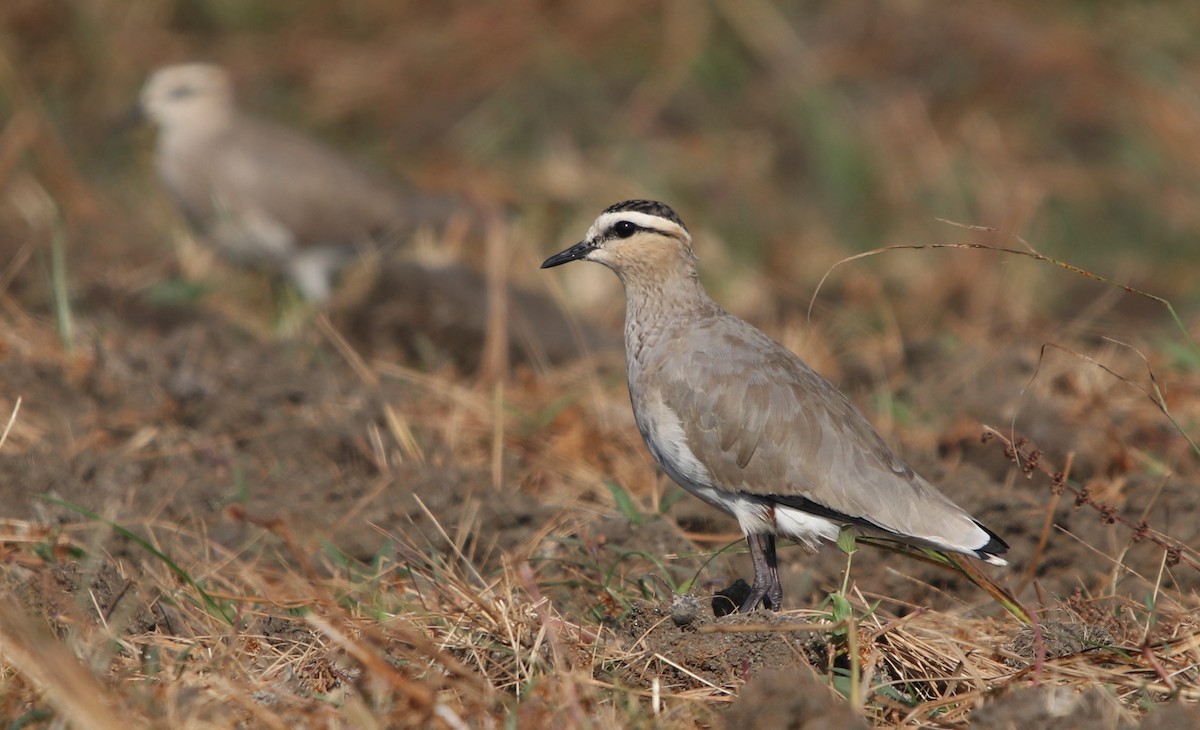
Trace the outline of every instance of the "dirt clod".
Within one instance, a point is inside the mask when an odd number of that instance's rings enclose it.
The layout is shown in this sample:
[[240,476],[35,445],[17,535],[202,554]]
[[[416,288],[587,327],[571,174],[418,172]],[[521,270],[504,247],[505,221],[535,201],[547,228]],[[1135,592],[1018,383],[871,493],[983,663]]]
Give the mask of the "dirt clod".
[[728,728],[744,728],[767,730],[821,730],[836,728],[840,730],[865,730],[868,726],[865,720],[853,712],[842,698],[818,679],[814,672],[804,667],[796,667],[792,671],[764,673],[748,681],[742,689],[736,702],[723,714]]
[[1015,730],[1027,728],[1053,728],[1057,730],[1128,730],[1137,727],[1127,716],[1112,694],[1103,689],[1095,688],[1081,693],[1070,687],[1040,687],[1016,690],[981,708],[972,715],[972,729],[977,730]]
[[659,656],[669,658],[672,663],[650,661],[640,680],[648,681],[652,673],[668,680],[672,685],[698,686],[697,678],[713,682],[728,681],[733,678],[747,680],[760,674],[804,669],[824,658],[824,640],[813,632],[788,630],[787,625],[795,621],[787,616],[765,611],[717,617],[702,611],[684,627],[675,624],[673,606],[636,603],[620,631],[631,643],[630,650],[640,652],[649,659]]
[[[1107,646],[1113,644],[1113,636],[1105,626],[1088,624],[1072,624],[1050,621],[1041,624],[1041,639],[1046,658],[1057,658]],[[1022,667],[1035,662],[1037,658],[1038,646],[1037,634],[1031,626],[1021,630],[1008,646],[1008,650],[1024,659],[1024,664],[1014,659],[1005,660],[1012,666]]]

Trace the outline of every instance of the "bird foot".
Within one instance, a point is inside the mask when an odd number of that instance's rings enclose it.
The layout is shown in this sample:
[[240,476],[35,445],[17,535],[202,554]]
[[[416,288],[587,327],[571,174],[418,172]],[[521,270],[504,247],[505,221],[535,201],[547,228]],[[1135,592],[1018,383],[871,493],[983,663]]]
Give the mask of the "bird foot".
[[755,572],[754,581],[749,595],[739,608],[739,613],[746,613],[757,609],[760,604],[769,610],[777,611],[781,608],[783,591],[778,574],[774,535],[752,534],[746,536]]

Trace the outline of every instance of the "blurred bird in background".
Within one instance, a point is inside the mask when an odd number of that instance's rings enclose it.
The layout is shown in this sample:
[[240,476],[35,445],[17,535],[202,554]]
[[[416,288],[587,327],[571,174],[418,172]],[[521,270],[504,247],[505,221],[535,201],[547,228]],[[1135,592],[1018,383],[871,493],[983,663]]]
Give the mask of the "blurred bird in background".
[[408,235],[423,227],[440,227],[467,208],[456,198],[399,189],[372,176],[329,147],[282,126],[244,114],[237,107],[229,74],[219,66],[202,62],[166,66],[153,73],[141,92],[139,110],[159,128],[155,162],[159,179],[196,232],[230,261],[283,273],[309,302],[324,303],[332,292],[334,276],[360,252]]

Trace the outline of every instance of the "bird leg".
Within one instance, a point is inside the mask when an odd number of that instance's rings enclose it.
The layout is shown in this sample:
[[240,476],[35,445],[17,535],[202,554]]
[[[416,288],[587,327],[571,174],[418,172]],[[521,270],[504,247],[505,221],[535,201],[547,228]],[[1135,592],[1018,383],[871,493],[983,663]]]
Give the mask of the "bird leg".
[[746,538],[749,547],[755,575],[750,595],[741,605],[739,612],[744,613],[757,609],[760,603],[770,610],[780,610],[783,592],[778,573],[774,535],[767,534],[749,534]]

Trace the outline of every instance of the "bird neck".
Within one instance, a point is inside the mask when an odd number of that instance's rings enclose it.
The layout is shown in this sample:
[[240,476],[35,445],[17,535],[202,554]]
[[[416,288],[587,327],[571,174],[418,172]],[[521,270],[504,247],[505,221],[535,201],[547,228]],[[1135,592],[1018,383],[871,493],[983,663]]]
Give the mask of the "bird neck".
[[625,337],[627,356],[635,361],[680,322],[692,322],[716,312],[718,308],[703,288],[693,265],[663,275],[645,276],[636,271],[620,274],[626,296]]

